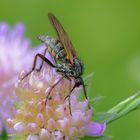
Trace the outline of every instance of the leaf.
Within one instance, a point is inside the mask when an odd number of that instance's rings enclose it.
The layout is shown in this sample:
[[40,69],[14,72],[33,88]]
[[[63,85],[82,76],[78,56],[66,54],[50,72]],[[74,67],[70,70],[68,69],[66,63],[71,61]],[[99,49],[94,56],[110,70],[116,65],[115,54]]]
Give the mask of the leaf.
[[109,136],[102,136],[100,137],[85,137],[80,140],[109,140],[113,137]]
[[15,138],[11,138],[11,140],[24,140],[25,138],[21,136],[16,136]]
[[[90,74],[85,77],[84,78],[84,84],[88,87],[87,90],[87,94],[89,92],[92,84],[92,80],[94,75],[94,73],[92,73]],[[93,99],[90,99],[89,101],[91,106],[94,106],[94,108],[96,104],[97,105],[99,101],[100,101],[105,97],[101,96],[98,96]]]
[[107,112],[112,113],[116,112],[116,113],[120,111],[128,104],[133,100],[140,95],[140,94],[138,91],[137,93],[129,97],[115,106],[115,107],[112,108]]
[[104,123],[102,122],[111,123],[113,121],[114,121],[120,118],[125,115],[126,115],[134,110],[139,109],[140,107],[140,92],[138,92],[133,95],[129,97],[115,106],[105,113],[98,113],[94,114],[93,119],[96,122]]
[[94,98],[90,100],[89,101],[91,106],[95,107],[104,97],[105,96],[98,96]]
[[93,78],[94,72],[91,73],[83,78],[84,82],[88,84],[90,81],[90,84]]
[[92,81],[94,73],[92,73],[83,78],[84,82],[84,83],[87,87],[87,92],[89,92],[92,84]]
[[92,140],[109,140],[113,137],[109,136],[100,136],[102,137],[98,137]]
[[117,117],[117,114],[113,113],[99,112],[101,113],[98,113],[94,114],[93,119],[95,122],[103,123],[106,122],[107,123],[111,121],[109,120],[111,120],[116,117]]
[[112,114],[116,114],[116,116],[112,117],[113,118],[109,120],[108,123],[112,123],[111,122],[120,118],[125,115],[126,115],[134,110],[138,109],[139,107],[140,109],[140,91],[138,91],[138,92],[131,96],[126,99],[118,104],[114,107],[112,108],[108,111],[106,112]]

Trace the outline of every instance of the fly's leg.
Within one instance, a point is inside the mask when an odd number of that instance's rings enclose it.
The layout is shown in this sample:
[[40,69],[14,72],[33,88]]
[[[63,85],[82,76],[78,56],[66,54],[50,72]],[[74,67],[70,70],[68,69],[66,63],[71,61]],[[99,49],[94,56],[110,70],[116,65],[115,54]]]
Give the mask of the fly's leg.
[[70,114],[72,117],[71,104],[71,98],[70,97],[73,90],[71,90],[71,80],[70,78],[69,90],[70,92],[69,93],[64,99],[65,101],[68,97],[69,107]]
[[69,94],[68,100],[69,98],[68,102],[69,100],[69,108],[70,114],[72,117],[71,105],[71,99]]
[[[84,82],[82,80],[81,84],[83,88],[85,98],[86,98],[87,101],[88,99],[87,94]],[[89,110],[91,108],[88,101],[88,106]]]
[[70,82],[70,86],[69,84],[70,88],[69,86],[70,93],[69,96],[68,100],[69,98],[69,108],[70,114],[72,117],[71,105],[71,100],[70,96],[71,92],[71,79]]
[[54,88],[62,81],[64,77],[62,77],[52,86],[51,87],[51,88],[48,93],[45,101],[45,106],[47,102],[47,100],[48,100],[51,93]]
[[[68,94],[65,98],[65,101],[68,97],[69,99],[69,105],[71,105],[70,100],[70,98],[71,94],[76,87],[82,86],[83,87],[84,95],[87,101],[88,99],[85,86],[83,80],[81,78],[80,81],[76,82],[75,83],[75,84],[71,90],[69,94],[69,96]],[[90,109],[91,108],[88,102],[88,108]],[[70,113],[72,116],[71,110],[71,106],[70,109]]]
[[[44,63],[43,58],[42,60],[39,68],[35,70],[39,72],[42,68]],[[45,56],[47,51],[47,47],[44,51],[43,55]]]
[[71,92],[74,90],[71,90],[71,79],[67,76],[65,74],[65,78],[66,78],[70,81],[69,84],[69,93],[64,99],[65,101],[68,97],[69,107],[70,114],[72,117],[71,104],[71,97],[70,99]]
[[37,59],[38,57],[44,61],[52,67],[55,67],[45,56],[39,53],[37,54],[36,55],[34,59],[33,67],[32,67],[31,71],[30,71],[20,80],[23,80],[25,78],[35,70]]

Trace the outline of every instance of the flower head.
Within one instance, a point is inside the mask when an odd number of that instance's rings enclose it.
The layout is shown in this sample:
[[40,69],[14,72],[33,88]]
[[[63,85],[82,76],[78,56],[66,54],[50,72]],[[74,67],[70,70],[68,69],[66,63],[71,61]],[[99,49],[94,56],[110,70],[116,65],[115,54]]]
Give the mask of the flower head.
[[24,37],[24,31],[25,33],[24,25],[22,24],[17,24],[14,28],[10,28],[6,23],[0,23],[0,134],[3,128],[4,130],[5,128],[5,120],[8,118],[12,115],[11,110],[13,110],[13,105],[17,100],[16,96],[14,94],[14,84],[16,79],[17,79],[19,72],[23,69],[27,68],[27,65],[31,65],[32,67],[33,58],[36,51],[36,49],[31,49],[30,41]]
[[[15,134],[21,135],[25,137],[25,139],[30,140],[35,140],[33,139],[40,140],[77,140],[87,135],[92,136],[98,136],[102,135],[105,129],[105,124],[98,124],[91,121],[92,109],[88,109],[88,100],[80,101],[79,102],[78,97],[80,92],[80,88],[75,89],[70,97],[71,106],[68,100],[64,98],[70,93],[70,80],[64,79],[59,83],[57,82],[61,79],[61,75],[56,73],[55,69],[51,68],[45,64],[40,72],[34,71],[27,77],[23,80],[21,80],[26,73],[27,72],[22,72],[19,77],[19,79],[16,83],[16,94],[20,99],[20,106],[17,110],[13,118],[7,120],[8,125],[14,130]],[[46,98],[49,93],[51,94],[46,102]],[[58,83],[55,88],[52,86]],[[70,113],[70,107],[72,112],[72,116]],[[72,81],[72,85],[74,84]]]
[[29,47],[30,47],[30,41],[24,38],[24,28],[23,24],[18,24],[12,29],[5,23],[1,23],[0,26],[0,68],[1,66],[0,72],[1,76],[0,81],[0,85],[6,82],[6,81],[10,81],[14,76],[15,78],[15,74],[17,75],[23,68],[27,66],[29,61],[32,61],[31,56],[32,53],[28,51],[31,51]]

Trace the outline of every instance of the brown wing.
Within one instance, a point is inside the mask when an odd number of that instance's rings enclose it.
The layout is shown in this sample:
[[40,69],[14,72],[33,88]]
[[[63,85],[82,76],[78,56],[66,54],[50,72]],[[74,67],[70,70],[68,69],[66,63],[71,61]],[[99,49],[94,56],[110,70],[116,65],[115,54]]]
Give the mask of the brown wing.
[[63,46],[65,50],[67,55],[67,59],[69,60],[72,65],[73,63],[73,58],[77,57],[76,54],[76,53],[73,47],[71,46],[73,46],[71,42],[68,37],[67,33],[65,31],[57,18],[51,13],[48,14],[49,19],[57,34],[59,38],[59,39]]

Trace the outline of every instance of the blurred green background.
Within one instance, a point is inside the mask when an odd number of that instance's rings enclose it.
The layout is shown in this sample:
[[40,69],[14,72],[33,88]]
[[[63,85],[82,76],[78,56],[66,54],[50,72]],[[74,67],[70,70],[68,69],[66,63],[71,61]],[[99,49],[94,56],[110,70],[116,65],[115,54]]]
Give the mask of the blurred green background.
[[[8,23],[13,26],[18,22],[23,22],[26,27],[26,36],[32,39],[33,46],[37,46],[40,42],[36,39],[36,35],[42,34],[51,35],[55,35],[54,31],[49,22],[47,17],[47,13],[51,11],[57,16],[62,23],[69,35],[72,41],[79,56],[83,62],[85,66],[85,75],[94,72],[91,92],[87,94],[92,98],[100,95],[105,96],[104,100],[96,108],[96,110],[101,111],[105,111],[120,101],[124,99],[134,93],[140,89],[140,1],[136,0],[131,1],[117,0],[77,0],[73,1],[63,0],[17,0],[0,0],[0,21],[4,21]],[[113,123],[108,125],[106,133],[107,134],[114,136],[114,140],[140,140],[140,111],[135,111]]]

